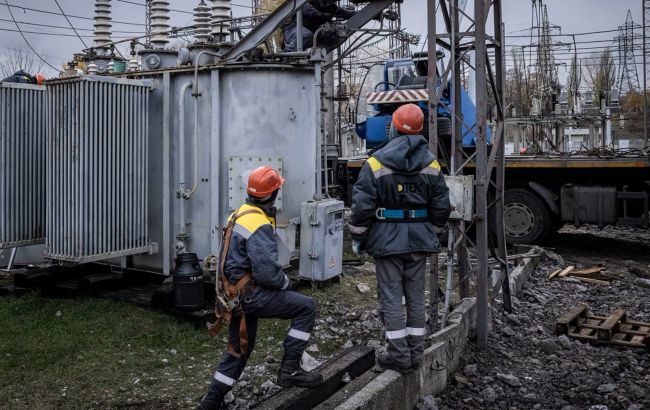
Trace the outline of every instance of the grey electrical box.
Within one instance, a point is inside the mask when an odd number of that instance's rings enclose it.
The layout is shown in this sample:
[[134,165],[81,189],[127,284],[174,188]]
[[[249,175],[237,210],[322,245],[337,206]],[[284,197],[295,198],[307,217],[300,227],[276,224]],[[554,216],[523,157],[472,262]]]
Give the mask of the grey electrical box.
[[302,203],[301,210],[300,245],[300,258],[299,273],[300,277],[314,281],[324,281],[342,274],[342,269],[344,211],[344,205],[342,201],[329,199],[326,200]]

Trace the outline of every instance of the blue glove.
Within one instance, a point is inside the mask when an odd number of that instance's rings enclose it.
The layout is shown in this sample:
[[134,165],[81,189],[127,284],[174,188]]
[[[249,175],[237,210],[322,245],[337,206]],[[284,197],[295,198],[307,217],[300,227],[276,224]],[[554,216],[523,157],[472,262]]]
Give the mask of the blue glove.
[[352,244],[352,249],[353,253],[358,257],[363,250],[363,248],[362,243],[358,241],[353,241]]

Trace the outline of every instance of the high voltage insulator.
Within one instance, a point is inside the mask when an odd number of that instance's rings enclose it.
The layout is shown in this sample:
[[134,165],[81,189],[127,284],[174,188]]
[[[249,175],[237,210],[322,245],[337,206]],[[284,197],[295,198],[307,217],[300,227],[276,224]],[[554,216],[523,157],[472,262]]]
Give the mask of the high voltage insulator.
[[230,0],[212,0],[212,31],[211,33],[215,42],[225,42],[229,34],[230,21],[222,21],[230,18],[230,10],[231,12]]
[[151,43],[155,49],[163,49],[169,41],[169,34],[170,4],[169,0],[151,0],[151,26],[152,34]]
[[94,24],[95,28],[94,35],[94,47],[97,51],[97,55],[107,55],[110,48],[111,38],[112,19],[111,16],[111,0],[95,0],[95,11]]
[[211,10],[209,6],[207,6],[205,2],[202,0],[199,4],[194,10],[194,19],[195,23],[194,36],[197,42],[206,43],[210,41],[210,37],[211,27],[210,29]]

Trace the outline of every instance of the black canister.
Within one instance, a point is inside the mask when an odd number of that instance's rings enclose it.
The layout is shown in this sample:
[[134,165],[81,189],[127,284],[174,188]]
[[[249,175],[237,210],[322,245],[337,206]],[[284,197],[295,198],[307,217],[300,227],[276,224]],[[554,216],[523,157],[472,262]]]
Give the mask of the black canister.
[[199,310],[203,307],[205,300],[204,291],[203,274],[198,257],[195,253],[183,253],[176,256],[175,267],[173,274],[174,294],[174,304],[177,309],[189,311]]

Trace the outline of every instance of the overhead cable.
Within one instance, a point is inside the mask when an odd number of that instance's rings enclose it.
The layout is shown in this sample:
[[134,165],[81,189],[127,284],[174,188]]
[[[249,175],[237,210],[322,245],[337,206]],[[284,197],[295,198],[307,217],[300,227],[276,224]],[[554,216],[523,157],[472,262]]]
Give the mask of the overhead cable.
[[55,67],[48,62],[38,53],[36,51],[32,46],[25,36],[21,29],[19,25],[16,21],[13,14],[11,7],[8,2],[8,0],[5,0],[5,4],[6,4],[12,19],[18,31],[25,42],[34,54],[44,63],[56,71],[59,71],[59,69]]

